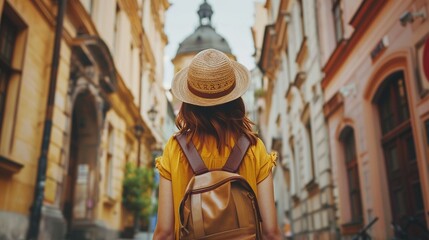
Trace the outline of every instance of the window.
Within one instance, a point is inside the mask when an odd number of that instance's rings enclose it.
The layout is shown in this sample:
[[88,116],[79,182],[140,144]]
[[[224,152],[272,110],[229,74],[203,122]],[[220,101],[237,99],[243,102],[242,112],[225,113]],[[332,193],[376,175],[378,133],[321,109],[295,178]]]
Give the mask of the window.
[[18,33],[18,27],[8,18],[7,14],[3,14],[1,19],[0,32],[0,135],[1,133],[1,128],[5,112],[5,105],[7,93],[9,79],[14,70],[12,66],[13,50],[14,52],[16,38]]
[[310,160],[311,174],[312,178],[315,178],[316,176],[316,172],[315,165],[313,148],[312,131],[311,122],[309,117],[305,125],[306,133],[308,137],[308,141],[309,143],[308,147],[310,148],[310,154],[309,152],[310,158],[309,156]]
[[340,42],[343,38],[343,28],[342,17],[341,4],[341,0],[333,0],[333,7],[332,9],[334,21],[334,25],[335,35],[337,42]]
[[113,126],[109,124],[108,131],[108,138],[107,155],[105,169],[105,192],[107,196],[112,197],[113,197],[113,169],[114,149],[114,130]]
[[363,218],[363,214],[362,207],[360,186],[359,175],[359,171],[357,159],[355,140],[354,132],[352,128],[348,127],[342,132],[340,139],[343,145],[344,153],[344,157],[346,169],[348,185],[350,206],[351,214],[351,222],[354,223],[362,222]]
[[381,122],[382,132],[384,134],[392,130],[399,125],[409,118],[409,113],[406,94],[405,89],[405,85],[403,76],[401,73],[397,73],[390,76],[386,81],[384,85],[387,85],[382,92],[379,97],[380,100],[379,105],[380,118]]
[[429,145],[429,119],[425,121],[426,136],[427,145]]
[[[113,41],[112,45],[113,49],[113,55],[116,57],[114,58],[118,58],[120,40],[119,42],[120,34],[117,33],[119,33],[120,23],[120,8],[118,4],[116,4],[116,8],[114,24],[113,35]],[[115,59],[117,60],[119,59]]]
[[402,71],[398,71],[391,74],[385,79],[376,95],[375,102],[378,106],[380,125],[382,132],[382,138],[381,143],[383,148],[385,165],[392,215],[394,222],[400,222],[404,217],[411,216],[415,216],[424,222],[423,200],[419,174],[414,139],[408,106],[405,81],[404,75]]

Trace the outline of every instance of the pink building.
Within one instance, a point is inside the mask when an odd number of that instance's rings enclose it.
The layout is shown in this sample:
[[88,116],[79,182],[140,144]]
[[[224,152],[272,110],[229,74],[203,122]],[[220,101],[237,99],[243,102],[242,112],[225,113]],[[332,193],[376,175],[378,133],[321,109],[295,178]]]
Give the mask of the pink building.
[[342,236],[354,234],[377,216],[378,220],[371,228],[371,235],[376,239],[388,239],[394,235],[391,223],[404,224],[412,216],[416,216],[427,228],[429,224],[429,55],[429,0],[407,0],[395,1],[379,0],[333,1],[317,0],[317,12],[322,64],[325,75],[322,84],[325,99],[324,112],[329,130],[330,147],[333,178],[336,189],[334,194],[337,207],[337,222]]

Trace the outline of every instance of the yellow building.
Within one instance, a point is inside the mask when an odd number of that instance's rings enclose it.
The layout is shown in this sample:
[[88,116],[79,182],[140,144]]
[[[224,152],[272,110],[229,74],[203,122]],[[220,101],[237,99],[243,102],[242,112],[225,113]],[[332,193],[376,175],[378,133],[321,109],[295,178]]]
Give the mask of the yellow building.
[[[120,232],[132,225],[132,217],[124,209],[121,203],[123,172],[126,161],[149,166],[152,161],[152,151],[163,142],[161,131],[167,105],[162,86],[163,68],[162,56],[167,39],[163,29],[164,13],[169,6],[168,0],[58,0],[0,0],[0,231],[0,239],[25,239],[30,225],[38,234],[38,239],[72,239],[117,239]],[[155,109],[158,113],[152,123],[148,114],[149,109]],[[41,210],[40,225],[36,223]]]

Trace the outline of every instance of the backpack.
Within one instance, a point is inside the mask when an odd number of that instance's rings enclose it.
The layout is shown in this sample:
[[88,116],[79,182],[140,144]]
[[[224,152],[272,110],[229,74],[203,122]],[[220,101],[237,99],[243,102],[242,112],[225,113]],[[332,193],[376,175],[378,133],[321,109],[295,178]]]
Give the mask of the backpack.
[[216,170],[208,170],[191,140],[187,145],[185,134],[175,136],[194,173],[194,175],[189,182],[179,208],[180,222],[180,239],[186,240],[191,239],[208,239],[212,240],[237,239],[262,239],[261,218],[257,201],[256,196],[250,185],[243,177],[236,173],[250,145],[248,138],[243,135],[239,138],[223,168]]

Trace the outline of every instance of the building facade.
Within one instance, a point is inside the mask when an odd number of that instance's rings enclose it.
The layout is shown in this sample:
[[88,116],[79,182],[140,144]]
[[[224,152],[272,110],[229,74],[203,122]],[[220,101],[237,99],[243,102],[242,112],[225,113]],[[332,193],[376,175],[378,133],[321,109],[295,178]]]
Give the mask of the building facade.
[[317,13],[321,52],[321,63],[323,67],[324,77],[322,81],[324,104],[324,113],[328,124],[333,178],[337,188],[335,201],[338,209],[337,223],[343,236],[350,236],[376,218],[379,220],[371,227],[370,232],[374,239],[389,239],[393,237],[391,223],[398,224],[404,227],[410,217],[415,217],[424,226],[429,226],[429,131],[429,84],[428,79],[429,23],[428,18],[429,2],[424,0],[386,1],[317,1]]
[[277,206],[278,222],[285,236],[295,239],[333,239],[337,238],[336,209],[334,202],[334,188],[330,161],[328,132],[323,113],[323,97],[321,89],[321,83],[323,75],[321,70],[318,37],[318,32],[315,15],[316,11],[316,2],[311,0],[266,0],[265,7],[268,17],[268,21],[263,34],[263,45],[258,64],[264,74],[264,86],[261,96],[263,102],[260,113],[261,133],[268,149],[277,151],[279,157],[277,166],[274,171],[275,198]]
[[[117,239],[122,232],[133,225],[132,215],[122,206],[122,185],[125,164],[130,161],[142,166],[151,164],[154,146],[162,144],[162,123],[167,107],[165,96],[161,88],[163,67],[163,49],[167,41],[163,28],[164,11],[169,7],[168,1],[142,0],[106,0],[56,1],[38,0],[34,1],[0,0],[0,41],[1,45],[0,118],[0,239],[27,239],[28,228],[38,230],[38,239]],[[154,120],[161,124],[153,124],[149,118],[148,112],[153,106],[158,112]],[[41,210],[40,228],[33,220],[37,219],[37,209]]]
[[255,62],[255,67],[250,70],[251,74],[251,83],[249,88],[243,96],[244,101],[246,106],[246,111],[249,118],[255,125],[255,131],[259,132],[261,126],[260,121],[260,116],[259,112],[263,107],[263,103],[259,97],[263,90],[263,74],[261,70],[257,65],[257,58],[259,60],[262,49],[265,26],[268,20],[267,17],[267,12],[264,6],[265,4],[261,2],[254,2],[254,20],[253,24],[250,29],[252,35],[254,51],[253,55]]

